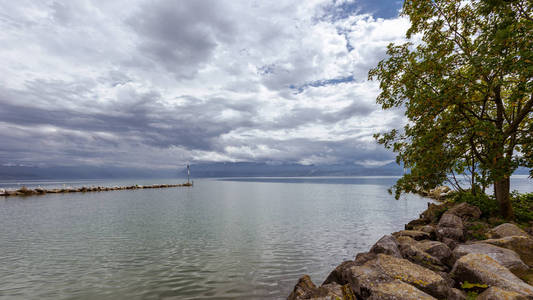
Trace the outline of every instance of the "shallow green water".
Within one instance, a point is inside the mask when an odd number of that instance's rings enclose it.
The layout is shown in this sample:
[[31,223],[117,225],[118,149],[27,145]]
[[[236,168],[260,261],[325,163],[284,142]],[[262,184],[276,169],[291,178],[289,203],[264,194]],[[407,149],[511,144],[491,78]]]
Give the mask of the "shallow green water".
[[[0,198],[0,298],[19,299],[285,299],[301,274],[309,274],[318,285],[331,269],[344,260],[352,259],[357,252],[367,250],[380,236],[400,229],[427,207],[427,199],[412,195],[396,202],[385,190],[393,183],[394,178],[279,178],[232,181],[196,180],[194,188],[178,188],[49,195],[23,198]],[[518,183],[522,190],[530,188],[531,181],[524,179]],[[102,184],[98,182],[77,182],[66,185]],[[62,186],[62,182],[34,184]],[[129,182],[123,184],[149,183],[145,181]],[[107,183],[111,186],[121,182]]]

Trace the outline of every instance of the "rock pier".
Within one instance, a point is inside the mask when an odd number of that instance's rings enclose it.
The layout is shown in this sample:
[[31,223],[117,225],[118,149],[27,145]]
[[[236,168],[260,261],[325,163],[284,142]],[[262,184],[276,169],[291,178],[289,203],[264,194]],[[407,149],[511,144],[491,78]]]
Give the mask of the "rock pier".
[[40,187],[31,189],[23,186],[21,189],[12,190],[0,189],[0,196],[8,197],[9,196],[30,196],[35,195],[73,193],[99,192],[108,191],[128,190],[145,189],[173,188],[176,187],[191,187],[193,183],[184,183],[182,184],[170,184],[148,185],[117,186],[109,187],[98,186],[82,187],[70,187],[51,189],[40,188]]

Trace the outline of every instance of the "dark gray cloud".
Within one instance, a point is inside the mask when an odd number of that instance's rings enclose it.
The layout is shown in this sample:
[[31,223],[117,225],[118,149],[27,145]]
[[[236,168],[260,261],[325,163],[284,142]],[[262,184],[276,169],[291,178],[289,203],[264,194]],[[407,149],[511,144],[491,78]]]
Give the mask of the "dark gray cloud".
[[[212,0],[197,0],[193,1],[171,0],[149,1],[138,8],[138,12],[126,21],[141,37],[138,48],[142,57],[146,56],[154,60],[158,66],[162,66],[179,77],[192,77],[202,65],[208,62],[219,42],[231,42],[236,36],[236,28],[227,18],[224,7],[220,5],[220,1]],[[135,64],[135,60],[130,63]]]

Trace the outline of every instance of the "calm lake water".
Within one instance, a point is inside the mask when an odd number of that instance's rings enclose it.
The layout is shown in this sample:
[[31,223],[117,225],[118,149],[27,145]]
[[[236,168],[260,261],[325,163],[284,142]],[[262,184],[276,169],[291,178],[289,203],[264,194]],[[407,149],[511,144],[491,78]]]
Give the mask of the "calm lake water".
[[[147,189],[78,194],[53,194],[23,198],[0,198],[0,298],[21,299],[286,299],[300,275],[309,274],[316,284],[320,284],[332,268],[344,260],[353,259],[357,252],[365,251],[384,234],[403,229],[403,225],[415,217],[427,207],[428,200],[411,194],[396,202],[385,190],[396,180],[389,177],[349,177],[345,178],[267,178],[218,180],[212,179],[196,180],[193,188]],[[122,181],[33,182],[26,186],[130,185],[172,182],[168,180],[130,180]],[[513,189],[533,192],[533,182],[523,175],[512,179]],[[2,182],[0,187],[18,187],[18,182]]]

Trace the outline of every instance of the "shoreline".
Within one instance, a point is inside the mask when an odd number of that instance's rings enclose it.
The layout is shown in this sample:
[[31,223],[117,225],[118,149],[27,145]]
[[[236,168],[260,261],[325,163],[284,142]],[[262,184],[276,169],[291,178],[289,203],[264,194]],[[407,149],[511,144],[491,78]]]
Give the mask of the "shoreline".
[[[428,207],[419,217],[405,224],[405,229],[383,236],[366,252],[357,253],[353,260],[344,261],[331,271],[322,284],[316,286],[308,275],[301,276],[287,300],[313,299],[318,300],[341,299],[345,300],[366,299],[388,299],[392,300],[413,299],[448,299],[453,300],[480,299],[533,299],[533,223],[525,230],[512,223],[482,219],[480,208],[464,203],[454,203],[450,201],[444,201],[440,203],[428,203]],[[431,197],[435,200],[441,200],[441,197]]]
[[0,189],[0,197],[27,196],[32,196],[50,194],[82,193],[91,192],[115,191],[122,190],[150,189],[163,188],[186,187],[192,187],[194,183],[184,183],[182,184],[167,184],[145,185],[119,186],[110,187],[100,186],[81,187],[77,188],[69,187],[64,188],[48,189],[38,187],[38,188],[29,189],[24,186],[20,189],[12,190]]

